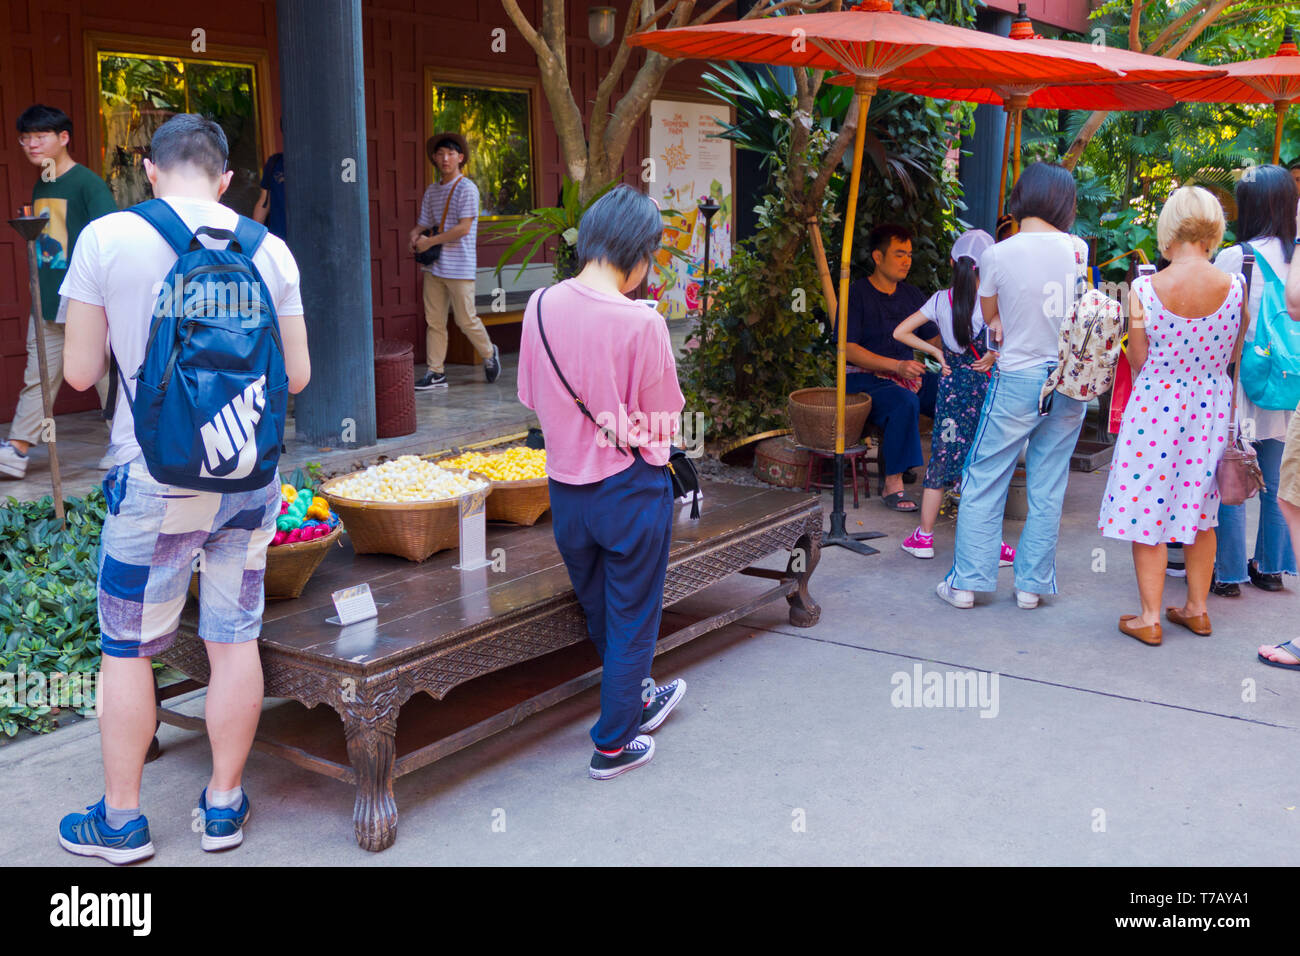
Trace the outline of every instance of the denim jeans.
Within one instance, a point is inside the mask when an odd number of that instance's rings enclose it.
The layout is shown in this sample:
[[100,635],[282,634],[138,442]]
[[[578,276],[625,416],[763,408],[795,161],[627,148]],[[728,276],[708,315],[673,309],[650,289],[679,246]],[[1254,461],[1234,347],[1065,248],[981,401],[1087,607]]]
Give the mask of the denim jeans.
[[[1253,555],[1260,573],[1269,574],[1283,573],[1296,574],[1297,568],[1287,525],[1279,509],[1277,496],[1281,460],[1285,442],[1279,439],[1266,439],[1253,443],[1267,487],[1259,496],[1260,514]],[[1225,583],[1243,583],[1249,580],[1246,549],[1246,504],[1234,506],[1220,505],[1215,572],[1218,581]]]
[[1056,594],[1055,557],[1062,506],[1068,478],[1069,463],[1088,405],[1056,392],[1048,416],[1038,415],[1039,394],[1052,365],[1046,364],[1017,372],[994,372],[986,395],[978,428],[963,471],[953,566],[946,579],[953,588],[976,591],[996,591],[1005,504],[1012,475],[1022,446],[1028,438],[1026,456],[1028,515],[1017,546],[1014,568],[1016,588],[1038,594]]

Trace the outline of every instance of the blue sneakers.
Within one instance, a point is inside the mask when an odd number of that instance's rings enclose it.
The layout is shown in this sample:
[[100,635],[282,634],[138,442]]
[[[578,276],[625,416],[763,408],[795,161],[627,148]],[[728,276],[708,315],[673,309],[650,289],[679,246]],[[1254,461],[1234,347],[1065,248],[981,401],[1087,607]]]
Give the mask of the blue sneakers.
[[83,856],[97,856],[115,864],[125,864],[148,858],[154,854],[147,819],[142,815],[124,825],[121,829],[113,830],[106,823],[105,798],[87,808],[88,813],[71,813],[62,818],[59,827],[59,844],[69,852]]
[[241,844],[243,837],[242,829],[250,814],[250,803],[245,791],[239,808],[209,808],[206,803],[206,787],[201,793],[198,805],[204,827],[201,839],[201,848],[206,851],[218,851],[233,848]]

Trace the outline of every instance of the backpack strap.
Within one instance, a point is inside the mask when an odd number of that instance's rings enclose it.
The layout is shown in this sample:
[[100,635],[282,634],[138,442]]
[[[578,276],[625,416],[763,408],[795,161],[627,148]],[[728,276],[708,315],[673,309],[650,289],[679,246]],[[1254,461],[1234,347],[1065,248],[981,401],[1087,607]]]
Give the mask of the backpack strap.
[[1284,282],[1272,268],[1265,257],[1261,254],[1256,254],[1255,259],[1255,265],[1257,269],[1261,271],[1266,282],[1270,285],[1276,285]]
[[128,211],[136,214],[147,221],[168,243],[179,257],[190,251],[195,236],[181,218],[169,204],[161,199],[151,199],[129,207]]
[[[1254,270],[1252,267],[1256,265],[1258,261],[1253,248],[1248,242],[1243,242],[1239,244],[1242,248],[1243,258],[1242,275],[1244,276],[1246,301],[1249,301],[1251,286],[1251,280]],[[1248,268],[1248,263],[1253,266]]]
[[[1241,277],[1245,286],[1239,318],[1239,327],[1230,363],[1233,370],[1229,421],[1230,441],[1234,441],[1240,433],[1237,423],[1237,394],[1240,388],[1240,361],[1245,333],[1250,324],[1249,301],[1249,276],[1256,261],[1253,249],[1247,243],[1243,243],[1244,251]],[[1238,276],[1234,276],[1232,281],[1235,288]]]
[[239,244],[241,253],[252,260],[269,231],[265,225],[241,215],[234,231],[233,241]]

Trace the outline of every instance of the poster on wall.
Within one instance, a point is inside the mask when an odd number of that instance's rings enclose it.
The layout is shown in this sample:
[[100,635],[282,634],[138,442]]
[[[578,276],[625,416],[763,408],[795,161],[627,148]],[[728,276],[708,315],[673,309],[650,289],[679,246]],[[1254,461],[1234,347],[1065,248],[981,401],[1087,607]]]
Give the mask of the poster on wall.
[[730,111],[721,104],[706,104],[656,99],[650,106],[650,156],[654,161],[654,180],[648,184],[651,194],[663,208],[676,210],[681,215],[666,217],[665,244],[673,245],[687,256],[681,259],[662,249],[655,257],[660,269],[652,270],[648,280],[649,295],[659,301],[659,311],[671,320],[700,310],[700,281],[704,273],[705,217],[698,211],[699,200],[708,195],[720,208],[713,217],[709,246],[711,270],[726,266],[730,260],[733,226],[732,177],[732,145],[728,140],[713,138],[722,128],[715,117],[727,117]]

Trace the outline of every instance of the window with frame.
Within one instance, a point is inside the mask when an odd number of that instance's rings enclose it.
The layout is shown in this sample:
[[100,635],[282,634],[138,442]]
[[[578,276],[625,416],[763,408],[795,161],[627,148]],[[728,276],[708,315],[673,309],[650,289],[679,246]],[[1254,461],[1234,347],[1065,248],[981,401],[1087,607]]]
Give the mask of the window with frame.
[[533,95],[531,89],[480,86],[430,80],[430,135],[445,132],[456,132],[465,137],[471,152],[464,172],[478,187],[481,201],[480,220],[495,220],[524,215],[534,207],[534,171],[531,115]]
[[235,173],[222,202],[244,215],[251,216],[260,192],[262,158],[256,64],[113,50],[95,50],[102,164],[100,174],[108,184],[120,209],[152,197],[142,161],[148,157],[152,135],[171,116],[188,111],[214,119],[226,134],[229,150],[228,166]]

